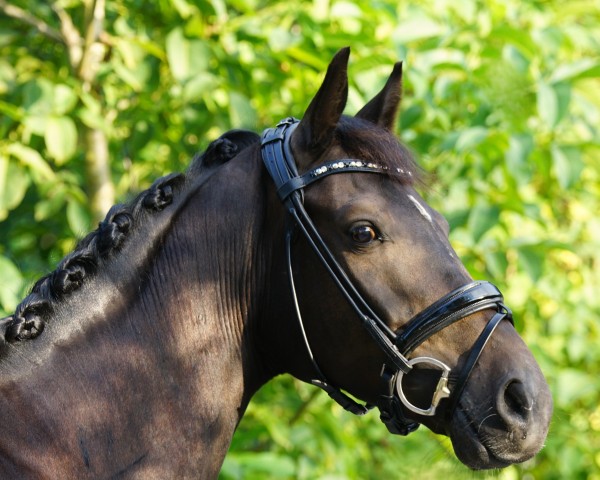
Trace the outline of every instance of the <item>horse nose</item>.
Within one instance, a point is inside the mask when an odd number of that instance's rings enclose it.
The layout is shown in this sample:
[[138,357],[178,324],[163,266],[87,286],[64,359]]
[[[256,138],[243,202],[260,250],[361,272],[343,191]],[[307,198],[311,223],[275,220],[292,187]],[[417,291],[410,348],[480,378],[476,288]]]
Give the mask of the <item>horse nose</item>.
[[512,445],[520,450],[526,450],[528,443],[537,442],[536,436],[533,431],[535,421],[534,408],[535,400],[534,391],[534,386],[527,382],[516,379],[507,382],[506,387],[499,393],[497,401],[497,411],[507,428]]
[[533,396],[531,391],[520,380],[511,380],[507,385],[503,393],[500,394],[498,409],[500,414],[508,425],[514,424],[525,423],[531,417],[533,408]]

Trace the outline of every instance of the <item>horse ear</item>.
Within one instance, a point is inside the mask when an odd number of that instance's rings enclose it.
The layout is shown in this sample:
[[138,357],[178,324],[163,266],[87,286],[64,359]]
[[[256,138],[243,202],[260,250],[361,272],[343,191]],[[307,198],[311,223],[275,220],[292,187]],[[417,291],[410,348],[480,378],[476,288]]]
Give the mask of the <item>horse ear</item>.
[[340,50],[334,57],[328,67],[323,83],[309,105],[294,134],[294,144],[313,158],[318,157],[329,147],[333,139],[334,131],[345,107],[348,93],[347,65],[351,48],[347,47]]
[[355,116],[371,122],[388,130],[393,131],[396,121],[397,113],[401,98],[402,68],[402,62],[397,62],[394,66],[391,74],[382,90],[358,112]]

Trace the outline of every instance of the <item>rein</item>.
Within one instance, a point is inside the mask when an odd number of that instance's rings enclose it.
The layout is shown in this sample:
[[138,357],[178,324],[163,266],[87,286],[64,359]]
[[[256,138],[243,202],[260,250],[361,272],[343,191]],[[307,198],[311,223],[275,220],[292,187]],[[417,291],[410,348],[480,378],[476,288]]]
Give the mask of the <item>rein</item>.
[[[447,397],[446,416],[451,418],[472,371],[488,341],[498,324],[505,318],[512,322],[512,312],[503,304],[503,296],[492,283],[481,281],[472,282],[449,293],[412,318],[398,335],[379,318],[359,292],[325,243],[304,207],[303,200],[303,189],[318,180],[332,174],[357,172],[383,174],[395,174],[387,167],[355,159],[344,159],[326,163],[299,176],[290,145],[290,139],[299,121],[288,117],[273,128],[265,130],[262,136],[261,151],[264,164],[275,185],[279,197],[287,211],[288,221],[285,237],[287,267],[295,309],[305,345],[318,377],[310,382],[324,390],[345,409],[357,415],[364,415],[373,406],[359,404],[327,380],[313,355],[304,327],[293,277],[291,244],[296,228],[301,231],[343,295],[356,313],[363,326],[387,358],[380,373],[384,391],[378,404],[381,419],[391,433],[406,435],[417,429],[420,424],[404,416],[402,406],[419,415],[434,416],[441,400]],[[430,357],[407,358],[411,352],[431,336],[455,322],[475,313],[487,309],[495,309],[497,313],[492,317],[474,344],[452,390],[448,386],[451,369],[441,361]],[[430,366],[442,372],[428,409],[422,409],[412,404],[405,396],[402,383],[404,375],[409,374],[418,363]]]

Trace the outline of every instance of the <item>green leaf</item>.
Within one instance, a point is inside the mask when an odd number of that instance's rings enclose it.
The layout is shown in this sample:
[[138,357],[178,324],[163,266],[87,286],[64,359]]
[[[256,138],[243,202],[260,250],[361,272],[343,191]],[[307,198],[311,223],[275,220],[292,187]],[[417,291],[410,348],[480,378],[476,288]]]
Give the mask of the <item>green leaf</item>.
[[[16,72],[14,67],[10,63],[3,58],[0,61],[0,94],[8,89],[8,85],[14,81],[16,76]],[[2,45],[2,35],[0,32],[0,45]]]
[[93,95],[87,92],[81,92],[80,97],[83,105],[77,112],[78,119],[86,126],[93,129],[98,129],[108,133],[113,123],[109,123],[103,111],[103,106],[100,99],[97,98]]
[[554,85],[553,86],[556,93],[558,104],[558,109],[557,124],[564,120],[565,116],[569,113],[569,106],[571,98],[571,85],[565,82]]
[[197,13],[197,8],[188,2],[184,0],[172,0],[173,5],[179,14],[183,19],[186,19]]
[[89,210],[74,199],[69,199],[67,203],[67,211],[66,209],[68,225],[75,236],[79,237],[81,236],[90,230],[91,222],[91,216]]
[[587,353],[588,347],[588,343],[587,338],[579,334],[575,334],[570,336],[568,340],[566,348],[568,353],[571,360],[576,361],[580,361],[584,359]]
[[27,136],[34,134],[40,136],[44,136],[46,130],[47,122],[49,117],[46,115],[27,115],[23,120],[23,124],[25,127],[25,131]]
[[199,40],[191,40],[185,37],[181,27],[177,27],[168,34],[166,40],[166,48],[169,65],[174,78],[179,82],[183,83],[191,77],[207,70],[210,56],[210,50],[206,44]]
[[504,251],[486,251],[484,254],[486,265],[487,270],[489,271],[493,278],[502,278],[505,276],[508,265],[506,254]]
[[28,82],[23,89],[23,106],[29,115],[48,115],[53,112],[54,90],[52,83],[46,78],[40,77]]
[[567,82],[565,81],[574,82],[583,78],[596,78],[600,77],[600,60],[589,58],[584,58],[574,62],[558,66],[551,76],[550,81],[552,83]]
[[178,27],[171,32],[167,37],[166,42],[166,46],[167,56],[171,71],[175,79],[181,82],[189,78],[190,71],[189,41],[184,37],[182,28]]
[[24,170],[4,156],[0,156],[0,220],[6,218],[9,210],[13,209],[19,205],[23,199],[30,183],[30,178]]
[[53,108],[53,113],[58,116],[62,116],[69,112],[74,108],[78,101],[78,98],[72,88],[64,84],[59,84],[54,86],[52,102]]
[[54,172],[38,152],[27,146],[17,143],[12,143],[6,148],[6,152],[18,159],[22,163],[30,168],[33,174],[37,175],[42,180],[53,180],[55,176]]
[[351,17],[360,17],[362,13],[359,6],[352,2],[341,0],[337,0],[339,1],[334,2],[331,8],[330,13],[331,17],[334,18],[343,19]]
[[237,128],[251,128],[255,127],[257,118],[256,113],[248,98],[241,94],[236,92],[231,92],[229,97],[230,101],[229,109],[231,121],[231,124]]
[[451,230],[461,227],[467,224],[469,218],[470,212],[468,209],[461,209],[457,210],[444,211],[444,215],[450,226]]
[[468,224],[468,228],[475,242],[479,241],[485,233],[498,223],[500,212],[499,206],[493,205],[479,204],[472,207],[469,217]]
[[523,29],[509,22],[495,22],[496,24],[488,37],[495,40],[492,42],[482,42],[487,46],[494,46],[498,44],[503,45],[514,45],[527,55],[533,55],[539,51],[539,49],[530,36],[527,31],[523,31]]
[[488,129],[480,126],[476,126],[465,130],[461,132],[457,140],[455,145],[455,149],[460,152],[471,150],[481,143],[488,135]]
[[418,104],[414,104],[409,107],[401,112],[400,121],[400,125],[402,129],[407,129],[417,122],[423,116],[424,112],[422,107]]
[[505,154],[505,159],[509,174],[513,176],[518,183],[525,184],[531,179],[531,168],[528,159],[534,147],[534,141],[532,135],[528,133],[523,134],[514,134],[510,136],[509,143],[509,147]]
[[203,72],[195,76],[188,81],[183,88],[183,99],[188,102],[201,100],[205,95],[210,95],[211,92],[220,85],[220,80],[212,74],[207,72]]
[[0,254],[0,305],[5,312],[9,312],[14,310],[20,300],[20,296],[24,281],[20,272],[13,262],[4,256]]
[[37,221],[43,221],[53,216],[63,209],[65,204],[65,192],[63,188],[58,189],[53,191],[50,197],[37,203],[34,208],[34,219]]
[[47,150],[50,156],[54,158],[59,165],[63,164],[75,154],[77,146],[77,129],[73,120],[69,117],[52,117],[48,119],[44,136]]
[[573,186],[574,183],[578,181],[584,168],[584,164],[581,155],[580,149],[570,146],[564,146],[552,145],[551,154],[554,171],[558,182],[563,189],[568,189]]
[[537,99],[537,105],[538,115],[540,118],[546,125],[550,129],[555,127],[559,120],[559,102],[557,93],[552,86],[544,82],[538,82]]
[[227,8],[225,4],[224,0],[210,0],[210,3],[212,6],[219,22],[223,22],[227,20]]
[[535,245],[528,246],[524,246],[518,249],[519,256],[519,260],[524,268],[532,279],[534,281],[538,281],[542,275],[544,267],[544,261],[546,250]]
[[299,47],[291,46],[286,52],[291,58],[303,63],[314,68],[318,71],[324,70],[327,66],[327,62],[323,60],[322,56],[317,52],[312,52]]
[[573,402],[588,395],[593,395],[597,390],[597,377],[593,377],[587,372],[567,368],[558,372],[557,385],[555,392],[555,399],[558,405],[567,407],[571,406]]
[[18,121],[22,120],[24,113],[23,109],[19,106],[13,105],[7,102],[0,101],[0,112]]
[[122,63],[118,61],[113,61],[113,67],[116,74],[135,91],[138,92],[143,88],[146,78],[144,70],[139,68],[135,70],[131,70]]
[[292,34],[289,29],[281,28],[276,28],[270,31],[268,38],[268,42],[270,47],[272,51],[277,52],[284,51],[289,47],[297,42],[297,37]]
[[398,44],[402,44],[417,40],[440,36],[446,32],[448,27],[429,17],[425,16],[418,17],[414,17],[400,23],[396,28],[393,34],[394,41]]
[[503,49],[502,53],[502,57],[520,73],[525,73],[529,70],[530,61],[521,51],[521,50],[512,45],[506,45]]

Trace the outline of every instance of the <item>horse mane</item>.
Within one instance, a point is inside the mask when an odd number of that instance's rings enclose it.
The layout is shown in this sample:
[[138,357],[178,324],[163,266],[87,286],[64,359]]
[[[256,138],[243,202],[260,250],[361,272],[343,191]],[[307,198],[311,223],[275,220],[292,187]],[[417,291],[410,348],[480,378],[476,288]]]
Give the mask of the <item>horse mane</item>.
[[36,338],[44,329],[46,321],[55,310],[56,306],[70,294],[81,288],[83,284],[96,274],[102,266],[119,252],[141,217],[142,212],[160,212],[173,202],[174,194],[188,180],[197,178],[206,172],[211,171],[233,158],[250,145],[258,140],[258,134],[243,130],[231,130],[211,143],[204,152],[195,156],[185,174],[173,173],[157,179],[148,189],[140,193],[129,204],[118,204],[112,207],[96,229],[80,240],[74,250],[63,258],[55,270],[39,279],[33,286],[29,294],[17,306],[13,315],[0,319],[0,345]]

